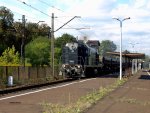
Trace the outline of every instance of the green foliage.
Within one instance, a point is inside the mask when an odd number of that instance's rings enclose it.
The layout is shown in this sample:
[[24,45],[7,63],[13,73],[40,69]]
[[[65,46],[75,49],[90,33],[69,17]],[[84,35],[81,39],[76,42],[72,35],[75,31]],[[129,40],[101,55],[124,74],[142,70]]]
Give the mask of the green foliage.
[[150,56],[146,55],[145,54],[145,58],[143,60],[143,67],[146,68],[150,68]]
[[12,26],[13,20],[14,22],[13,18],[13,14],[10,10],[3,6],[0,6],[0,54],[2,54],[2,52],[8,47],[12,47],[10,46],[15,45],[14,42],[15,37],[14,36],[14,32]]
[[60,38],[59,36],[55,41],[55,46],[61,48],[68,42],[76,41],[75,37],[71,35],[66,33],[67,34],[63,34]]
[[123,53],[125,54],[129,54],[131,52],[127,50],[124,50]]
[[34,66],[41,65],[41,66],[45,65],[49,65],[50,48],[50,42],[48,38],[46,37],[39,37],[35,39],[26,45],[25,50],[25,54],[27,59],[29,59],[28,62],[29,62]]
[[3,6],[0,6],[0,21],[1,25],[0,23],[2,30],[6,31],[5,30],[7,29],[12,25],[13,21],[13,14],[10,10]]
[[144,62],[145,61],[146,62],[150,62],[150,56],[146,55],[145,56]]
[[100,54],[101,56],[105,56],[106,52],[114,52],[115,51],[117,47],[113,42],[114,41],[107,40],[103,40],[101,43],[100,50],[99,48]]
[[15,52],[15,48],[13,45],[12,48],[9,48],[9,47],[3,52],[1,57],[0,58],[0,65],[4,65],[2,66],[7,65],[19,65],[20,61],[19,57],[19,53],[17,52]]
[[[50,47],[49,41],[46,41],[45,42],[41,41],[40,43],[40,41],[37,43],[33,41],[40,36],[43,37],[49,37],[50,35],[50,27],[46,24],[41,24],[29,22],[27,22],[24,30],[25,32],[25,37],[24,44],[27,45],[28,45],[26,49],[27,49],[26,54],[27,58],[30,64],[32,61],[32,65],[43,65],[48,64],[50,57],[48,60],[47,57],[50,56],[50,49],[45,49],[44,48]],[[13,16],[14,16],[12,12],[7,8],[3,6],[0,6],[0,56],[4,50],[8,48],[6,47],[12,47],[10,46],[14,45],[17,52],[21,53],[21,49],[22,39],[22,33],[23,27],[21,22],[14,22]],[[55,64],[58,64],[61,54],[61,48],[68,42],[74,41],[75,40],[74,36],[71,35],[66,33],[67,34],[64,34],[60,37],[59,37],[54,40],[55,42]],[[45,43],[46,42],[46,44],[41,44],[44,43]],[[44,51],[40,49],[44,49]],[[28,49],[29,48],[31,49]],[[37,60],[34,60],[35,59]]]
[[[21,22],[14,22],[13,15],[14,17],[14,15],[11,10],[7,8],[4,6],[0,6],[0,56],[2,53],[7,47],[12,47],[10,46],[14,45],[16,49],[20,54],[21,52],[21,48],[20,50],[22,39],[22,35],[23,27]],[[27,22],[24,30],[25,32],[25,45],[31,41],[35,38],[37,38],[39,36],[43,36],[48,37],[48,34],[50,29],[47,24],[42,24],[38,25],[38,23],[35,23]]]
[[60,62],[61,57],[60,59],[62,52],[61,48],[55,48],[55,64],[59,64]]
[[47,24],[43,24],[39,25],[38,23],[34,23],[28,22],[30,23],[26,23],[26,27],[27,25],[26,30],[26,38],[27,36],[26,42],[29,42],[34,39],[38,37],[39,36],[48,37],[49,31],[50,29]]

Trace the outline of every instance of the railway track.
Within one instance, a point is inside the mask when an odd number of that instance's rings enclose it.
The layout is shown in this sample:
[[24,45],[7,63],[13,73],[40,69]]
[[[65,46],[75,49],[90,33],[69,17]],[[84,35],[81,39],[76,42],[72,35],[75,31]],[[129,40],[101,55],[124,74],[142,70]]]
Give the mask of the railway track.
[[[3,89],[0,90],[0,97],[4,95],[6,95],[12,93],[16,93],[21,91],[32,90],[39,89],[44,87],[53,86],[63,83],[72,82],[80,79],[67,78],[65,79],[57,80],[52,82],[40,83],[34,84],[24,85],[18,86],[14,86]],[[111,76],[112,78],[112,75],[113,74],[109,74],[105,75],[100,76],[102,77],[107,78]],[[82,78],[82,80],[85,79],[89,79],[87,78]],[[117,77],[115,76],[113,76],[113,77]]]
[[4,89],[0,89],[0,96],[5,95],[11,93],[13,93],[21,91],[29,90],[34,89],[38,89],[44,87],[50,86],[62,83],[74,81],[76,79],[65,79],[61,80],[57,80],[52,82],[40,83],[41,84],[38,83],[33,85],[33,84],[26,85],[16,86],[9,87]]

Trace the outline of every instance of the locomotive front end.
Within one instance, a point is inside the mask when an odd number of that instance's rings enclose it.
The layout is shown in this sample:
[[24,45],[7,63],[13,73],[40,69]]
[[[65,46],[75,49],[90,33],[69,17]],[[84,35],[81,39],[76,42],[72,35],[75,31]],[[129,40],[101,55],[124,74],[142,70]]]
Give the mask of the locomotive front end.
[[63,64],[62,67],[62,71],[64,75],[68,78],[80,78],[83,72],[82,66],[77,64],[71,65],[67,64]]
[[81,58],[78,56],[78,43],[67,43],[63,49],[62,54],[62,65],[61,70],[64,76],[65,75],[67,77],[71,78],[75,78],[79,77],[78,78],[82,76],[83,70],[82,65],[80,63]]

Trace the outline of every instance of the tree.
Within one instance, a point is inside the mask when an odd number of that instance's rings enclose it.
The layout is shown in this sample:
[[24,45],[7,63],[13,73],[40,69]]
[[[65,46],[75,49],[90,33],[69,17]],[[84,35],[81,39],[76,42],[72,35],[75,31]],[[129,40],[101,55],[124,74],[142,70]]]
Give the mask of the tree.
[[126,50],[124,50],[123,53],[126,54],[130,53],[130,51]]
[[55,41],[55,46],[61,48],[63,47],[61,46],[63,46],[67,43],[69,42],[76,41],[76,38],[73,36],[69,34],[66,33],[64,34],[60,37],[58,37]]
[[61,59],[62,49],[57,47],[55,49],[55,56],[54,61],[55,59],[55,64],[59,64],[61,61],[60,62]]
[[6,29],[11,27],[14,20],[13,18],[13,14],[10,10],[3,6],[1,6],[0,9],[0,17],[1,27],[4,32]]
[[0,55],[7,47],[11,47],[12,46],[15,39],[14,34],[14,33],[13,29],[12,24],[14,20],[13,18],[13,14],[10,10],[3,6],[1,6],[0,9]]
[[49,37],[50,33],[50,27],[46,24],[40,24],[42,25],[38,25],[38,36],[42,36]]
[[150,67],[150,56],[149,55],[145,55],[145,58],[143,60],[143,64],[144,68],[150,68],[149,65]]
[[43,24],[39,25],[38,23],[27,22],[29,23],[26,23],[27,28],[26,29],[27,34],[26,32],[29,41],[33,40],[31,39],[34,38],[35,38],[39,36],[48,37],[48,35],[50,32],[50,28],[47,24]]
[[25,46],[25,52],[26,58],[27,58],[29,63],[30,63],[34,66],[40,66],[38,65],[42,66],[45,65],[49,65],[50,49],[50,42],[48,38],[46,37],[39,37],[35,39],[29,43]]
[[3,52],[1,57],[0,58],[0,65],[4,65],[2,66],[7,65],[11,65],[9,66],[14,65],[19,65],[20,63],[19,53],[17,52],[16,51],[14,46],[11,47],[13,48],[9,48],[9,47]]
[[113,42],[114,41],[107,40],[103,40],[101,43],[100,50],[99,48],[100,54],[101,56],[105,56],[106,52],[114,52],[115,51],[117,47]]

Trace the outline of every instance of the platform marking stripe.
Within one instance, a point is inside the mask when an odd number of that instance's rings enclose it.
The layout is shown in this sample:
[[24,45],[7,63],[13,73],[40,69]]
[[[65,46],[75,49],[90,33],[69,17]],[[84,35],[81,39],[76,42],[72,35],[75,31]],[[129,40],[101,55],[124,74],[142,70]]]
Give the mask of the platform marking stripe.
[[149,70],[146,70],[147,74],[150,76]]
[[91,78],[93,79],[81,80],[83,81],[74,82],[66,84],[59,86],[52,87],[39,90],[34,91],[21,94],[7,97],[1,98],[0,97],[0,101],[3,100],[4,100],[8,99],[22,96],[31,94],[40,92],[53,89],[59,88],[67,86],[78,83],[80,83],[91,80],[95,79],[97,78]]

